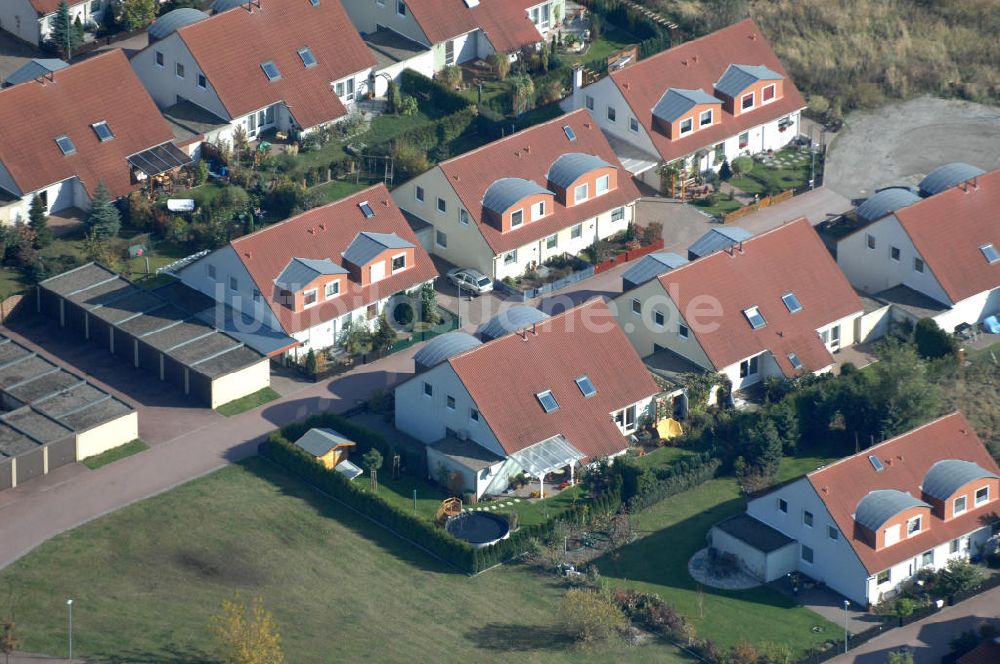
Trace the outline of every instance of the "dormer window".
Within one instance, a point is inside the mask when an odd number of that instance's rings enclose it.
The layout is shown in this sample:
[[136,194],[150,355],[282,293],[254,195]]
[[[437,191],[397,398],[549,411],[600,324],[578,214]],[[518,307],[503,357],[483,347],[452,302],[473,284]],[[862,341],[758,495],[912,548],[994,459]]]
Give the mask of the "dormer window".
[[954,499],[953,504],[953,516],[957,516],[963,513],[967,510],[967,497],[964,495]]
[[340,281],[332,281],[327,283],[325,287],[325,297],[328,299],[335,297],[340,293]]
[[703,127],[711,125],[713,121],[713,109],[707,109],[709,110],[702,111],[699,116],[699,127]]
[[797,297],[793,292],[789,292],[784,294],[781,299],[790,313],[795,313],[802,310],[802,306]]
[[750,93],[745,95],[741,99],[741,110],[747,110],[753,108],[754,104],[754,93]]
[[609,191],[610,179],[610,175],[604,175],[597,178],[596,183],[596,194],[599,196],[604,194]]
[[1000,261],[1000,253],[992,243],[980,246],[980,249],[989,264],[992,264]]
[[536,397],[546,413],[550,413],[559,409],[559,405],[551,391],[552,390],[546,390],[536,394]]
[[978,489],[975,494],[975,498],[974,503],[977,507],[989,501],[989,486],[987,485]]
[[312,306],[316,304],[318,300],[318,293],[316,289],[311,289],[303,293],[303,306],[308,307]]
[[906,528],[907,538],[917,534],[921,532],[922,526],[922,516],[917,516],[907,520]]
[[533,221],[541,218],[545,216],[545,201],[540,201],[532,206],[532,219]]
[[511,227],[514,228],[522,225],[523,221],[523,210],[517,210],[511,213]]
[[271,60],[263,62],[260,66],[269,81],[276,81],[281,79],[280,73],[277,67]]
[[75,145],[69,137],[65,135],[62,135],[55,138],[55,141],[64,156],[68,156],[74,154],[76,151]]
[[773,100],[775,96],[775,92],[776,88],[774,84],[772,84],[767,86],[762,89],[762,102],[767,102]]
[[753,329],[759,329],[766,326],[766,321],[760,312],[758,307],[754,306],[744,310],[743,312]]
[[101,142],[106,142],[114,138],[114,135],[106,121],[101,121],[91,125],[96,134]]
[[316,66],[317,62],[310,48],[308,47],[304,47],[298,51],[298,54],[302,60],[303,64],[306,68],[310,68]]
[[586,201],[589,197],[589,187],[587,183],[576,186],[574,193],[574,203],[580,203]]
[[693,130],[693,118],[686,118],[680,123],[679,130],[681,135],[689,133]]
[[406,254],[400,254],[400,255],[393,257],[391,267],[393,273],[397,272],[406,268]]

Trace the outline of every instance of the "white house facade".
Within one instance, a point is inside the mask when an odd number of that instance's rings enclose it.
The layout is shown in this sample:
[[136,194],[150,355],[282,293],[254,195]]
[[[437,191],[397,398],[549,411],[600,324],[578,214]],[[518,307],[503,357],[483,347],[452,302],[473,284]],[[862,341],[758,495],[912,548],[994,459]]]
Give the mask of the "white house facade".
[[[4,0],[0,5],[0,29],[9,33],[26,42],[39,46],[48,39],[52,30],[52,23],[59,5],[58,0]],[[68,2],[71,20],[74,22],[78,19],[84,27],[96,25],[104,16],[104,12],[111,5],[111,0],[83,0],[75,2]]]

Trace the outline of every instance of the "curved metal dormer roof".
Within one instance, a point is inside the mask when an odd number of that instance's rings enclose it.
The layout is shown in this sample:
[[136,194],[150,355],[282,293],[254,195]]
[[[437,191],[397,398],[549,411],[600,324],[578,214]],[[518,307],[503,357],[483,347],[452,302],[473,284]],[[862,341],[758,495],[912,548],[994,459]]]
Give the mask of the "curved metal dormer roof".
[[501,311],[478,328],[477,333],[484,341],[492,340],[531,326],[536,323],[546,320],[549,316],[537,308],[526,305],[517,305]]
[[209,17],[205,12],[192,8],[180,8],[171,11],[157,18],[150,26],[148,30],[148,36],[150,41],[156,41],[164,39],[183,27],[196,23]]
[[899,187],[891,187],[881,190],[870,197],[855,210],[860,221],[868,223],[876,221],[901,208],[908,206],[922,199],[907,188]]
[[482,345],[481,341],[467,333],[459,331],[452,331],[439,336],[430,341],[414,355],[414,361],[419,371],[429,369],[443,362],[452,357]]
[[952,162],[938,167],[932,171],[919,183],[920,194],[925,197],[932,196],[951,188],[965,181],[986,173],[982,169],[962,162]]
[[211,6],[211,10],[215,13],[220,13],[236,7],[247,5],[247,0],[215,0]]
[[947,500],[961,487],[973,481],[990,478],[999,478],[996,474],[983,468],[974,462],[954,459],[940,460],[932,466],[925,476],[922,487],[923,492],[928,495],[941,500]]
[[892,489],[871,491],[859,502],[855,511],[855,521],[860,525],[874,532],[898,514],[914,507],[924,507],[929,509],[930,505],[904,492]]
[[574,182],[587,173],[599,168],[614,168],[611,164],[596,156],[584,153],[575,152],[561,155],[551,166],[547,174],[547,180],[554,185],[564,189],[568,188]]
[[518,202],[529,196],[540,194],[554,195],[554,193],[546,189],[535,182],[521,178],[512,177],[498,179],[486,190],[483,200],[483,207],[499,214],[501,214]]

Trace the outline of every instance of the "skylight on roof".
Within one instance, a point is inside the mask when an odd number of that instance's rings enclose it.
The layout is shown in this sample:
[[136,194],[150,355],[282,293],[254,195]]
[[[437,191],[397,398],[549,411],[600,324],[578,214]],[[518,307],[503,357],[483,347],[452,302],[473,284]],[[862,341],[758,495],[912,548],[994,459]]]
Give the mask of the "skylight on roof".
[[465,3],[468,8],[473,8],[479,5],[480,4],[480,0],[464,0]]
[[101,142],[105,142],[114,138],[114,135],[106,121],[100,121],[100,122],[93,124],[92,127]]
[[267,77],[270,81],[281,80],[281,75],[276,65],[271,61],[267,61],[261,64],[261,67]]
[[876,472],[881,472],[885,469],[881,461],[877,456],[873,455],[869,455],[868,459]]
[[782,295],[782,300],[790,313],[795,313],[801,310],[802,306],[797,297],[792,291]]
[[744,310],[743,313],[747,318],[753,329],[758,329],[766,326],[766,321],[760,312],[758,306],[754,306]]
[[1000,253],[992,243],[980,247],[981,250],[988,263],[992,264],[1000,261]]
[[298,51],[298,53],[303,63],[306,68],[310,68],[316,66],[317,62],[310,48],[308,47],[304,47]]
[[563,130],[567,137],[569,141],[574,142],[576,141],[576,136],[575,132],[572,127],[568,125],[564,125]]
[[359,204],[359,208],[362,212],[366,219],[372,218],[374,216],[374,212],[370,205],[368,201],[364,201]]
[[788,359],[792,366],[794,370],[798,371],[802,369],[803,365],[796,353],[793,352],[788,354]]
[[65,135],[62,135],[55,138],[55,141],[64,155],[73,155],[76,151],[75,145],[69,137]]
[[320,2],[320,0],[309,0],[312,6],[319,6]]
[[545,412],[550,413],[559,409],[559,405],[550,389],[536,394],[536,396]]
[[588,398],[596,394],[597,391],[591,380],[586,374],[575,379],[576,383],[584,396]]

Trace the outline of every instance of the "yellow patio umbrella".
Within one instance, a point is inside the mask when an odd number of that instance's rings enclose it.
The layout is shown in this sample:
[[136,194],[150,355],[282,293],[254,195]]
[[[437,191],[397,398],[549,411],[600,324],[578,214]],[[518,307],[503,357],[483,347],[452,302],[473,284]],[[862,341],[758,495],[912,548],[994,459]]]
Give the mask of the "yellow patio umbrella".
[[667,418],[657,423],[656,428],[661,439],[668,440],[680,436],[683,432],[680,422],[672,418]]

